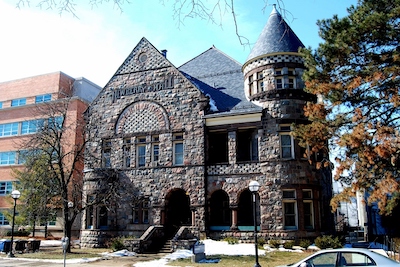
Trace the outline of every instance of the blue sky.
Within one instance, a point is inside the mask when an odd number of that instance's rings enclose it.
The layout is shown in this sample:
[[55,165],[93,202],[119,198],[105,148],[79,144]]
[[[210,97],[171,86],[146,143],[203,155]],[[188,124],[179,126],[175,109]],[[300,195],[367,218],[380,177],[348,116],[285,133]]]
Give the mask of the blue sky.
[[[114,7],[112,3],[105,3],[93,8],[86,4],[89,0],[77,1],[76,12],[77,18],[65,13],[60,16],[56,10],[44,10],[33,5],[16,9],[16,0],[0,0],[0,34],[1,38],[0,51],[0,82],[53,72],[61,71],[73,77],[84,77],[101,86],[105,85],[142,37],[146,37],[156,48],[168,50],[168,59],[177,67],[210,48],[213,45],[239,62],[243,64],[250,52],[250,47],[241,45],[235,34],[234,24],[230,13],[222,14],[221,20],[222,26],[197,18],[186,18],[183,25],[178,26],[178,21],[173,19],[173,10],[172,5],[175,0],[164,0],[164,5],[158,0],[131,0],[129,4],[123,5],[123,12]],[[316,23],[318,19],[331,18],[335,13],[341,17],[347,14],[346,8],[358,1],[354,0],[279,0],[288,13],[282,13],[293,30],[307,47],[316,48],[320,40]],[[246,37],[251,44],[256,41],[270,14],[272,7],[278,1],[266,0],[235,0],[235,7],[240,34]],[[215,2],[209,0],[203,2]]]

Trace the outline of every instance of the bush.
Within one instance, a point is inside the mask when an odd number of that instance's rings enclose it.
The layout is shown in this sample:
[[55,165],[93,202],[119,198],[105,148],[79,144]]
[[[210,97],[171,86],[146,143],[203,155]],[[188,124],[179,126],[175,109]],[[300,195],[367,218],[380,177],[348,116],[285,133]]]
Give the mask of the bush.
[[307,239],[301,239],[299,243],[299,246],[306,249],[311,245],[311,241]]
[[[25,230],[17,230],[19,231],[14,231],[13,235],[16,236],[22,236],[20,237],[25,236],[23,237],[28,236],[30,235],[30,232]],[[12,235],[11,231],[7,231],[7,236],[11,236]]]
[[279,240],[269,240],[269,244],[270,246],[275,248],[279,248],[280,244],[281,246],[281,241]]
[[114,238],[111,243],[111,246],[110,246],[113,251],[118,251],[124,249],[125,249],[125,245],[124,244],[123,239],[119,238]]
[[316,238],[315,241],[315,245],[321,249],[334,248],[339,248],[343,247],[340,241],[339,237],[334,237],[330,235],[324,235],[326,236],[321,236]]
[[229,242],[227,243],[232,245],[234,244],[238,244],[239,242],[239,240],[237,238],[233,237],[228,237],[224,238],[224,241]]
[[262,237],[257,239],[257,243],[258,247],[261,247],[261,249],[266,242],[264,238]]
[[295,244],[294,241],[290,240],[291,241],[287,241],[283,243],[283,247],[286,249],[292,249],[292,248],[294,245]]

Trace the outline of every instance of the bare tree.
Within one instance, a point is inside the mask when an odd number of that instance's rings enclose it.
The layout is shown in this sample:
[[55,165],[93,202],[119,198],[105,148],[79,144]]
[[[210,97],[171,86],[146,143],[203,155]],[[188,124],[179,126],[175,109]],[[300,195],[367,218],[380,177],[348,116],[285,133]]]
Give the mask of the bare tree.
[[[31,122],[36,129],[33,134],[26,136],[20,146],[21,151],[28,151],[24,170],[19,170],[17,178],[21,179],[22,190],[29,190],[31,205],[44,205],[51,210],[61,210],[62,214],[64,235],[71,240],[72,225],[76,218],[86,208],[100,204],[103,206],[118,202],[120,192],[118,175],[110,174],[108,170],[96,170],[101,177],[96,180],[97,186],[92,193],[97,197],[89,199],[83,197],[83,175],[84,157],[91,157],[90,153],[85,152],[85,148],[88,141],[85,137],[91,135],[86,132],[87,127],[83,115],[78,107],[79,99],[74,96],[40,104],[34,111],[37,120]],[[33,184],[29,182],[33,179],[39,179]],[[126,186],[125,190],[130,190],[130,186]],[[70,244],[66,250],[70,253]],[[129,194],[133,196],[136,195],[131,192]],[[32,199],[38,199],[39,203]]]
[[[230,16],[234,24],[235,33],[241,45],[249,45],[249,40],[242,34],[237,20],[238,16],[235,0],[213,0],[209,1],[199,0],[159,0],[160,5],[166,6],[171,4],[172,8],[172,17],[177,23],[177,28],[183,27],[186,19],[199,19],[209,21],[218,26],[223,27],[223,21],[226,16]],[[55,10],[61,15],[65,13],[68,13],[77,18],[77,12],[78,4],[76,0],[61,0],[57,1],[53,0],[17,0],[15,5],[19,8],[30,7],[31,4],[42,9],[51,10]],[[94,8],[107,3],[111,3],[116,8],[122,12],[124,11],[123,5],[128,4],[133,4],[134,1],[124,0],[87,0],[87,2]],[[281,13],[286,19],[292,15],[285,7],[284,0],[277,0],[274,4],[276,3]],[[264,12],[266,8],[270,5],[268,0],[260,0],[260,11]]]

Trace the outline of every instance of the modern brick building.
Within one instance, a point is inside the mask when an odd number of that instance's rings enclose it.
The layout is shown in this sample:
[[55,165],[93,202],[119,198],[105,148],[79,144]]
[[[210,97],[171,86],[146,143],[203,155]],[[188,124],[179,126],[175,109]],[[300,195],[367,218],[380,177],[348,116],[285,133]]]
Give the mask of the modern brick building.
[[140,41],[90,106],[87,112],[88,122],[92,132],[90,150],[97,160],[85,160],[85,197],[90,198],[97,189],[99,181],[111,175],[119,179],[121,190],[131,190],[132,198],[121,199],[116,203],[88,210],[83,217],[81,245],[86,246],[100,246],[109,238],[117,235],[142,237],[140,242],[151,239],[152,235],[178,239],[189,233],[198,238],[206,236],[216,238],[227,236],[253,240],[253,211],[251,193],[248,188],[249,182],[256,179],[261,185],[257,210],[259,234],[267,239],[313,238],[333,229],[333,218],[328,204],[332,195],[331,169],[316,169],[315,162],[328,160],[327,155],[319,154],[311,165],[304,155],[304,151],[290,135],[293,123],[307,123],[303,113],[303,107],[307,101],[317,100],[303,90],[302,74],[305,67],[298,50],[303,44],[274,8],[263,31],[243,66],[213,46],[177,69],[166,57],[166,51],[158,51],[145,37]]
[[[15,179],[12,172],[13,168],[21,168],[23,164],[21,153],[25,148],[20,146],[27,140],[30,140],[32,134],[36,133],[38,129],[37,126],[39,121],[45,122],[49,117],[46,115],[37,114],[38,107],[66,99],[70,101],[68,108],[68,119],[65,120],[65,124],[70,125],[74,124],[77,120],[82,119],[83,114],[89,104],[97,95],[101,88],[95,84],[84,78],[73,78],[61,72],[47,74],[0,83],[0,228],[10,228],[9,223],[1,211],[9,208],[11,204],[9,195],[13,189],[13,183]],[[49,222],[48,229],[53,232],[62,230],[61,222],[55,213],[54,220]],[[71,140],[67,143],[75,143],[74,138],[78,138],[79,132],[76,135],[70,136]]]

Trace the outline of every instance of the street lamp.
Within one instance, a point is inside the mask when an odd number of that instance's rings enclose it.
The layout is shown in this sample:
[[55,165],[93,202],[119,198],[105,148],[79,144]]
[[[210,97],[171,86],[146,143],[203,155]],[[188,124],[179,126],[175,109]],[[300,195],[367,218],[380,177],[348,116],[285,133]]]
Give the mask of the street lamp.
[[17,200],[21,195],[20,191],[16,190],[15,190],[11,192],[11,196],[14,200],[13,216],[12,221],[11,238],[10,250],[8,256],[9,257],[14,257],[13,250],[13,246],[14,228],[15,222],[16,204]]
[[254,267],[261,267],[261,266],[258,261],[258,250],[257,231],[257,227],[256,208],[257,208],[256,201],[256,195],[260,187],[260,184],[256,181],[251,181],[249,184],[249,190],[251,191],[253,199],[253,209],[254,225],[254,229],[255,247],[255,262],[256,260]]

